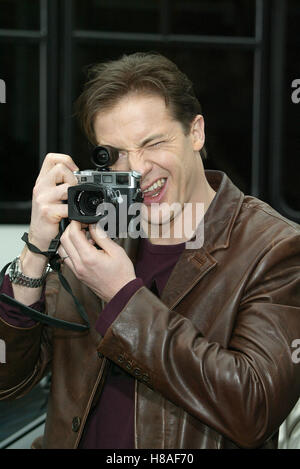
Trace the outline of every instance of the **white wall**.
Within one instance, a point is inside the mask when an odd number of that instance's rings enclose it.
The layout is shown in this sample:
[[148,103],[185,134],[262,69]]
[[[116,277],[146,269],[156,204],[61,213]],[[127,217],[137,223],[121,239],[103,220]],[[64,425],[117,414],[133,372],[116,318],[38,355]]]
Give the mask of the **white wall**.
[[9,262],[10,262],[16,257],[20,254],[24,246],[24,242],[20,239],[25,231],[28,232],[28,225],[0,225],[0,270]]

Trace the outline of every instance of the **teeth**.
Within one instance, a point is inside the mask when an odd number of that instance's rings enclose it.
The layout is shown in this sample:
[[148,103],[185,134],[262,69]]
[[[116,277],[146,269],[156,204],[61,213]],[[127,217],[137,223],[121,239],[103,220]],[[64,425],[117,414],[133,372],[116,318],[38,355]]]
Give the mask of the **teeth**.
[[158,180],[155,183],[145,190],[142,192],[146,193],[154,190],[163,186],[166,181],[166,178],[162,178]]

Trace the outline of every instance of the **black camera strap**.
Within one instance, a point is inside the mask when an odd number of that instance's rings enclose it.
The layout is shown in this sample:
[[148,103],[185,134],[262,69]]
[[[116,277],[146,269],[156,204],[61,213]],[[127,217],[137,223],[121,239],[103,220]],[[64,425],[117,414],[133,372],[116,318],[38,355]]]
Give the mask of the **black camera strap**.
[[[88,317],[82,305],[74,295],[68,282],[61,272],[61,260],[57,252],[60,243],[61,229],[59,233],[50,243],[48,251],[41,251],[35,246],[28,241],[28,233],[23,234],[22,239],[27,245],[29,250],[35,253],[43,255],[47,257],[50,266],[52,270],[57,272],[60,281],[63,287],[71,296],[76,306],[78,312],[85,324],[74,323],[51,317],[37,311],[30,307],[23,304],[3,293],[0,293],[0,300],[7,304],[18,307],[20,312],[26,316],[30,317],[32,319],[53,327],[70,330],[79,331],[85,331],[89,329],[90,325]],[[10,261],[0,272],[0,288],[1,290],[4,280],[6,271],[11,263]]]

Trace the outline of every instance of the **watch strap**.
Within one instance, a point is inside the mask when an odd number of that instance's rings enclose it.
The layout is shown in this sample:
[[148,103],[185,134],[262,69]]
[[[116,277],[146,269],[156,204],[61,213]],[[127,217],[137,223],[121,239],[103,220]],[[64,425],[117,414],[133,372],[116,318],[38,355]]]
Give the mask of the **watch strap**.
[[33,278],[26,275],[22,272],[21,267],[21,263],[19,255],[11,264],[9,270],[9,276],[11,283],[15,284],[30,288],[36,288],[41,287],[44,283],[47,275],[49,271],[49,267],[48,264],[42,276],[38,278]]

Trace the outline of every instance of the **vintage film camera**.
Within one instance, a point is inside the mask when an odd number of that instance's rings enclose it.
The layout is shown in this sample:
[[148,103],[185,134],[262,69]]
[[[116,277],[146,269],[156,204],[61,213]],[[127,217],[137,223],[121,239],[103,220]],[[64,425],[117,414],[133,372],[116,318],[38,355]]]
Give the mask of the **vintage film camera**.
[[[115,234],[118,238],[120,229],[124,232],[124,217],[126,213],[126,229],[128,232],[128,225],[134,216],[129,209],[131,204],[143,202],[143,196],[140,186],[141,175],[137,172],[113,171],[109,169],[117,160],[119,156],[117,149],[109,146],[97,146],[93,151],[91,160],[97,169],[74,172],[79,184],[68,189],[68,219],[73,220],[88,224],[96,223],[107,216],[107,206],[115,209],[115,217],[116,225]],[[120,226],[120,217],[121,211],[123,215],[122,223]],[[103,226],[102,227],[107,231],[107,227]],[[110,234],[108,226],[108,236]]]

